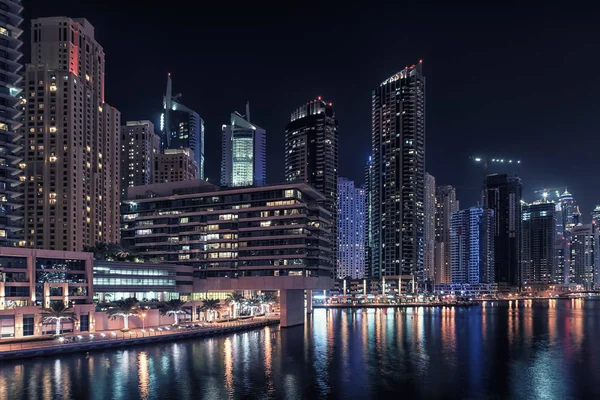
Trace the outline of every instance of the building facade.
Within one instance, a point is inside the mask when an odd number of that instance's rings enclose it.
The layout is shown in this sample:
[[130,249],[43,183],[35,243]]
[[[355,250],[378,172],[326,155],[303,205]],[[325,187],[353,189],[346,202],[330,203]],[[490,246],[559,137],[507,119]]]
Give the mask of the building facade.
[[121,173],[121,197],[125,199],[127,187],[146,185],[151,184],[153,179],[154,158],[160,153],[160,138],[154,131],[154,124],[146,120],[140,121],[127,121],[125,125],[121,127]]
[[373,169],[372,157],[369,155],[365,169],[365,199],[366,203],[365,208],[365,277],[370,278],[374,276],[373,269],[373,232],[372,227],[374,226],[373,217],[373,209],[374,207],[372,193],[374,178],[372,173]]
[[98,242],[113,243],[119,242],[120,155],[120,113],[104,102],[104,52],[94,37],[94,28],[87,20],[62,17],[52,17],[32,20],[31,64],[27,65],[24,85],[26,104],[25,110],[24,189],[24,224],[25,246],[37,248],[77,251]]
[[[291,115],[291,120],[286,127],[285,136],[285,182],[303,182],[312,186],[325,196],[324,206],[332,215],[333,221],[337,221],[337,190],[338,168],[338,125],[331,103],[327,103],[320,98],[303,105],[294,111]],[[337,255],[337,223],[331,227],[331,240],[334,246],[333,250],[334,266]]]
[[555,203],[549,202],[539,202],[531,204],[524,204],[522,207],[522,236],[521,279],[522,285],[543,284],[556,283],[555,278],[558,273],[554,270],[555,260],[556,218],[556,207]]
[[229,187],[252,186],[250,185],[261,186],[266,185],[266,132],[265,130],[250,122],[250,114],[249,105],[247,105],[245,117],[236,112],[231,114],[230,125],[222,125],[222,148],[221,171],[221,185]]
[[193,157],[193,153],[188,149],[167,149],[162,153],[157,154],[154,158],[153,179],[152,178],[153,183],[159,183],[185,181],[198,179],[198,168],[196,162]]
[[338,178],[337,203],[338,207],[337,218],[337,247],[338,251],[336,275],[339,280],[348,277],[356,279],[365,277],[365,217],[366,197],[364,188],[356,188],[353,181],[343,178]]
[[4,77],[0,82],[0,103],[2,110],[0,117],[0,246],[12,246],[23,244],[22,215],[22,170],[22,147],[21,143],[22,109],[20,96],[22,91],[22,54],[21,50],[22,42],[20,38],[22,33],[21,24],[23,20],[21,14],[23,10],[20,0],[10,0],[3,2],[2,15],[0,22],[0,51],[3,61],[0,65],[0,74]]
[[[485,213],[483,207],[474,207],[452,213],[450,225],[450,252],[451,278],[452,284],[469,284],[494,283],[493,268],[494,256],[493,229],[486,231],[485,226],[494,227],[493,211]],[[488,217],[487,225],[483,220],[486,216]],[[485,240],[485,234],[489,235],[488,240]]]
[[423,268],[424,185],[425,147],[425,79],[422,73],[422,63],[406,68],[382,82],[372,93],[372,149],[374,182],[372,191],[374,208],[373,215],[373,270],[376,277],[411,275],[421,277]]
[[486,192],[484,198],[487,199],[488,210],[494,210],[494,258],[494,273],[497,283],[505,283],[513,287],[518,287],[521,283],[520,261],[521,257],[521,214],[522,184],[520,178],[505,174],[494,174],[486,176],[484,189]]
[[569,283],[581,284],[587,290],[598,288],[598,270],[596,269],[595,256],[596,249],[595,246],[595,224],[579,224],[572,229],[570,252],[570,261]]
[[423,264],[424,266],[423,275],[428,287],[432,288],[431,284],[435,281],[435,233],[436,211],[436,189],[435,178],[431,175],[425,172],[425,179],[424,226],[424,252],[424,260]]
[[197,168],[196,176],[200,179],[204,179],[204,121],[195,111],[187,107],[181,103],[181,93],[173,96],[171,76],[169,72],[167,80],[167,87],[165,95],[163,99],[163,112],[161,116],[161,137],[163,150],[169,149],[176,150],[176,149],[185,150],[189,152],[196,164]]
[[456,189],[449,185],[439,186],[436,189],[435,239],[434,258],[434,279],[436,284],[452,283],[451,255],[450,236],[450,225],[452,213],[459,211],[459,202],[456,197]]
[[325,276],[331,279],[333,271],[330,234],[332,222],[331,214],[317,203],[324,200],[323,196],[306,184],[292,184],[222,190],[204,181],[192,181],[136,187],[129,190],[129,199],[123,202],[123,246],[134,249],[139,256],[150,261],[194,266],[194,276],[201,278],[221,277],[234,278],[258,276]]

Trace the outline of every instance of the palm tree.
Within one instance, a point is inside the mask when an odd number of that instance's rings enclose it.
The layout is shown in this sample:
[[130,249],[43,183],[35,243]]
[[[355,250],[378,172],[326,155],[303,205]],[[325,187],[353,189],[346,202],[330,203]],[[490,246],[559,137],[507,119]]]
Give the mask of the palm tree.
[[217,299],[206,299],[208,300],[203,300],[203,303],[202,310],[208,312],[211,316],[212,317],[214,312],[218,311],[220,308],[220,301]]
[[254,315],[254,310],[259,307],[260,303],[260,300],[257,298],[251,298],[246,300],[246,305],[249,307],[250,311],[250,315]]
[[264,307],[266,306],[267,310],[270,311],[269,309],[271,305],[276,303],[276,297],[271,293],[263,293],[259,298],[259,299],[261,303],[261,310],[264,314],[265,310]]
[[134,316],[138,316],[140,312],[139,303],[136,298],[130,298],[123,300],[119,300],[113,303],[107,311],[108,316],[113,320],[117,317],[123,317],[124,323],[124,330],[129,330],[128,321],[129,317]]
[[59,335],[61,331],[61,320],[76,320],[72,309],[68,308],[63,302],[57,303],[51,304],[49,308],[42,308],[41,310],[43,317],[43,324],[56,322],[56,335]]
[[160,310],[162,315],[173,315],[174,319],[174,325],[178,325],[178,314],[188,314],[188,311],[182,307],[187,303],[183,301],[178,299],[174,299],[164,303]]
[[227,296],[226,300],[225,300],[227,304],[233,304],[234,308],[233,313],[233,317],[237,317],[238,313],[236,312],[239,306],[243,303],[245,299],[243,295],[235,292],[233,292]]

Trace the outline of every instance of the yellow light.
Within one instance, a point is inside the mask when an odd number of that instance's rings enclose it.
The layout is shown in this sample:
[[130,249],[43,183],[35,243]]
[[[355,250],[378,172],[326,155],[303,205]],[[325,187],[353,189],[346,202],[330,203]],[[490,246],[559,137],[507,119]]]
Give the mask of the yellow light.
[[54,92],[57,91],[57,86],[55,85],[51,85],[50,87],[50,91]]
[[49,129],[50,132],[53,133],[57,132],[57,128],[55,126],[51,126]]

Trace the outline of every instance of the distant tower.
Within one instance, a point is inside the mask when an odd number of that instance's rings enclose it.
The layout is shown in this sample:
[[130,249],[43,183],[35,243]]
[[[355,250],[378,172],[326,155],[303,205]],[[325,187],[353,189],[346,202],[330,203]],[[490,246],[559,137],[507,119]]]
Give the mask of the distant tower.
[[[333,221],[337,221],[337,190],[338,168],[338,125],[331,103],[327,103],[319,97],[317,100],[312,100],[296,109],[292,114],[285,131],[285,179],[289,182],[304,182],[311,185],[325,196],[324,207],[333,215]],[[337,227],[335,223],[332,227],[332,240],[335,246],[337,242]],[[337,248],[334,248],[334,254],[337,258]]]
[[527,204],[522,206],[522,247],[521,276],[522,285],[533,284],[546,284],[553,283],[557,274],[554,270],[555,254],[556,224],[555,204],[550,202],[538,202],[540,203]]
[[423,268],[423,240],[425,189],[424,185],[425,163],[425,78],[422,72],[422,63],[420,62],[396,73],[380,84],[372,93],[372,149],[374,181],[372,193],[374,206],[373,213],[373,269],[376,277],[391,276],[413,276],[417,281],[422,280]]
[[424,210],[425,214],[424,219],[424,268],[423,275],[426,282],[432,288],[432,284],[435,280],[435,233],[436,211],[436,187],[435,178],[428,173],[425,173],[425,193]]
[[365,220],[365,277],[369,278],[373,277],[373,272],[372,268],[373,264],[372,256],[373,240],[373,233],[372,229],[374,225],[373,218],[373,209],[374,207],[372,198],[372,194],[374,179],[372,172],[373,168],[372,157],[369,157],[365,168],[365,203],[366,201],[365,212],[366,215]]
[[495,246],[494,255],[495,264],[494,271],[495,278],[498,283],[505,283],[513,287],[520,286],[521,233],[521,214],[522,184],[520,178],[505,174],[486,175],[484,196],[487,200],[488,210],[494,210],[495,224],[494,242]]
[[574,283],[583,285],[586,290],[590,290],[598,287],[598,272],[596,268],[595,247],[595,233],[593,224],[580,225],[573,228],[572,232],[571,251],[571,258],[569,278],[569,283]]
[[450,244],[450,225],[452,213],[459,211],[459,203],[456,197],[456,192],[455,188],[449,185],[436,187],[436,203],[435,226],[435,240],[434,275],[436,284],[448,283],[452,283]]
[[366,201],[364,188],[356,188],[353,181],[350,181],[345,178],[338,178],[338,218],[337,223],[338,239],[337,278],[342,279],[348,277],[355,279],[365,277],[365,211]]
[[172,91],[171,73],[168,74],[165,96],[163,99],[163,112],[161,116],[161,139],[163,151],[166,149],[177,149],[184,150],[189,149],[193,155],[192,157],[197,165],[198,171],[197,175],[200,179],[204,179],[204,122],[197,113],[180,102],[180,94],[173,96]]
[[221,185],[230,187],[255,185],[260,187],[266,183],[266,131],[254,124],[250,122],[250,111],[249,104],[247,103],[245,117],[237,112],[231,113],[230,124],[222,126],[222,148],[221,171]]
[[154,124],[146,119],[141,121],[127,121],[125,125],[121,127],[122,140],[121,141],[121,161],[120,165],[121,185],[121,199],[127,198],[127,187],[148,185],[152,183],[153,177],[154,159],[160,152],[160,138],[154,131]]
[[[458,284],[467,284],[490,283],[494,281],[492,264],[494,257],[493,245],[494,211],[492,210],[487,214],[482,207],[473,207],[452,213],[450,225],[450,241],[449,245],[451,258],[451,283]],[[483,238],[486,234],[490,235],[487,241]],[[486,225],[483,220],[487,216],[488,220]],[[486,226],[490,227],[489,231],[484,230]]]

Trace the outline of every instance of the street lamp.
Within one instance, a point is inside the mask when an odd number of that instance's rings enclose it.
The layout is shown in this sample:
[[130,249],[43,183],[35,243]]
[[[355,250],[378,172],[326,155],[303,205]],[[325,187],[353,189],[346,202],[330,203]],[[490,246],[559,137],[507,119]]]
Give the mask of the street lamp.
[[145,313],[141,313],[141,317],[143,322],[143,329],[145,329],[145,321],[146,313],[144,312]]

